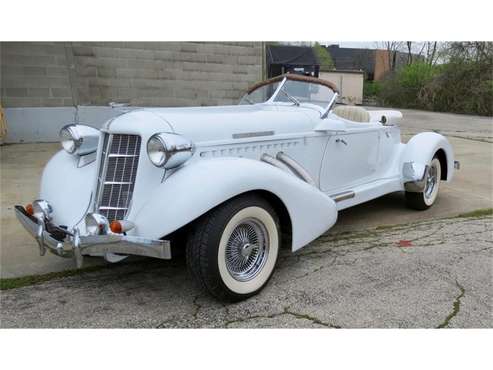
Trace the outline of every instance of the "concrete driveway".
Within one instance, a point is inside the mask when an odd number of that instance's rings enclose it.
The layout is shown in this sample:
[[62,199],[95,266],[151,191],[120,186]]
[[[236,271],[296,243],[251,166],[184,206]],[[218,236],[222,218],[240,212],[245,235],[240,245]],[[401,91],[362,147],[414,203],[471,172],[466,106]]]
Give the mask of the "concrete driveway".
[[[437,204],[431,209],[425,212],[417,212],[405,208],[403,194],[392,194],[341,212],[333,232],[357,230],[384,224],[396,224],[456,215],[481,208],[493,207],[493,119],[484,117],[438,113],[410,110],[403,110],[404,117],[401,126],[405,141],[413,134],[425,131],[437,131],[447,136],[451,142],[462,167],[451,184],[443,184]],[[49,159],[60,147],[58,143],[51,144],[26,144],[0,146],[0,184],[1,188],[0,211],[0,277],[4,278],[45,273],[73,268],[73,262],[48,254],[41,259],[35,243],[20,226],[13,214],[13,205],[18,204],[27,204],[38,196],[39,182],[43,167]],[[92,265],[103,263],[98,259],[94,259],[87,264]]]
[[416,224],[354,232],[324,235],[294,255],[286,249],[281,254],[276,271],[268,286],[257,296],[236,304],[221,304],[195,287],[181,259],[169,262],[154,260],[124,265],[1,292],[0,326],[4,328],[19,327],[38,327],[51,328],[62,327],[121,328],[136,327],[157,328],[208,327],[233,328],[284,328],[382,328],[386,327],[415,328],[468,328],[493,327],[492,293],[493,231],[493,217],[479,218],[461,218],[426,221]]

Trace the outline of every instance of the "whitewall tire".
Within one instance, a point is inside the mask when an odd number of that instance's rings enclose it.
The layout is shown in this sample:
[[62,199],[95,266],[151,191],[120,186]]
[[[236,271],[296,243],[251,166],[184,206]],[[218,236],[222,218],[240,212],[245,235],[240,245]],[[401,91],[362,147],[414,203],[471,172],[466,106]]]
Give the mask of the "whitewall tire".
[[266,285],[272,274],[276,264],[281,243],[278,217],[272,207],[265,199],[253,194],[248,194],[233,199],[216,208],[197,221],[193,228],[187,244],[187,264],[193,276],[200,284],[216,297],[223,300],[236,301],[247,298],[257,293]]
[[406,192],[406,199],[407,205],[411,208],[419,210],[425,210],[431,207],[435,202],[438,196],[442,171],[440,162],[438,158],[434,157],[430,163],[429,168],[424,180],[425,184],[423,191],[419,192]]

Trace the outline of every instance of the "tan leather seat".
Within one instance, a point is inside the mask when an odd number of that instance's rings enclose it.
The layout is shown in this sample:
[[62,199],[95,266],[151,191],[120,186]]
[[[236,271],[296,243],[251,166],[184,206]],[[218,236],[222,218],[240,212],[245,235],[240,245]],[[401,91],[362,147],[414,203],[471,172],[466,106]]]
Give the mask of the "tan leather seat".
[[363,108],[355,106],[337,106],[333,111],[333,113],[344,119],[355,122],[365,123],[370,122],[370,114]]

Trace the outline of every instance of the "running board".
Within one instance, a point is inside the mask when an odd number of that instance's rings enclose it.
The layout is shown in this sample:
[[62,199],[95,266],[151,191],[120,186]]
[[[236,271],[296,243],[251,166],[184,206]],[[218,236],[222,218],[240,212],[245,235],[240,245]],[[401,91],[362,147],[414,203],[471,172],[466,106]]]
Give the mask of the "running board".
[[335,202],[339,202],[345,200],[350,199],[355,197],[355,192],[353,191],[347,191],[335,194],[334,194],[330,196]]

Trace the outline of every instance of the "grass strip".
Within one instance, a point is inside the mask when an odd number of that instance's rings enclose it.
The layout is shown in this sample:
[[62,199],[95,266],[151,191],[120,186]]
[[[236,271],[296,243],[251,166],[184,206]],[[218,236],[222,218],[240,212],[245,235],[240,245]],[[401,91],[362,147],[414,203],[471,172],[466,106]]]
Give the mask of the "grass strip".
[[44,274],[36,275],[31,275],[13,278],[0,278],[0,290],[8,290],[41,283],[49,281],[55,279],[68,277],[83,274],[83,273],[97,271],[103,269],[108,268],[108,266],[103,265],[99,266],[93,266],[80,269],[71,269],[58,272],[52,272]]

